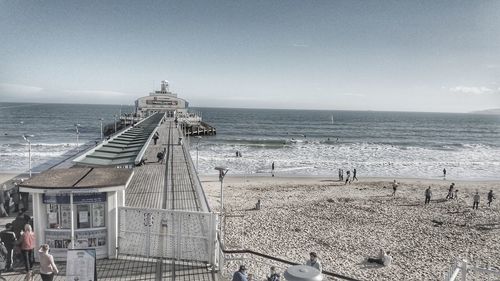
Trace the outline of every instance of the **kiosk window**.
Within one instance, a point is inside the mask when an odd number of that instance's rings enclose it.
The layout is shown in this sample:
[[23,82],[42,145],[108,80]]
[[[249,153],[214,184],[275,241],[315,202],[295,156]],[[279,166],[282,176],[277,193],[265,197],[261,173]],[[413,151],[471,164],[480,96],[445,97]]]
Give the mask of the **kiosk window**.
[[83,228],[90,228],[90,209],[89,205],[77,205],[76,212],[77,210],[77,227],[78,229]]
[[[95,228],[100,227],[105,227],[105,203],[95,203],[93,204],[78,204],[74,206],[74,215],[75,229]],[[49,228],[56,229],[71,229],[71,208],[69,204],[51,204],[47,206],[47,216]]]

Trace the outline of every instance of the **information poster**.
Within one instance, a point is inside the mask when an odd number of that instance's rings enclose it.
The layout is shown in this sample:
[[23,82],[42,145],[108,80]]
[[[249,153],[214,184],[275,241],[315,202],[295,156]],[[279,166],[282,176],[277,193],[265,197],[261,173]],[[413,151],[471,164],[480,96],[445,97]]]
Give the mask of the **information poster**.
[[71,228],[71,207],[68,205],[61,205],[61,228]]
[[67,254],[66,277],[66,281],[96,281],[96,253],[95,249],[68,249]]
[[92,228],[93,227],[103,227],[105,226],[104,213],[104,204],[93,204],[93,208],[92,206],[93,212],[92,216],[93,222]]

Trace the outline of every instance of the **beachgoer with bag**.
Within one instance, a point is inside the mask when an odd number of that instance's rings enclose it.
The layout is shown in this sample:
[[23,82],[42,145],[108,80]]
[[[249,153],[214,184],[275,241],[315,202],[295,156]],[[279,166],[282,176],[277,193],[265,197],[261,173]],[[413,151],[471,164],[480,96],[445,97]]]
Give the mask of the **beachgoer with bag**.
[[26,272],[30,272],[32,269],[34,261],[35,236],[34,232],[32,230],[31,225],[27,224],[26,224],[24,228],[24,231],[21,236],[20,242],[20,246],[25,266]]
[[44,244],[42,245],[41,245],[38,252],[39,252],[40,264],[40,274],[43,281],[51,281],[54,279],[54,275],[59,273],[59,271],[54,261],[53,255],[49,254],[49,245],[45,244]]

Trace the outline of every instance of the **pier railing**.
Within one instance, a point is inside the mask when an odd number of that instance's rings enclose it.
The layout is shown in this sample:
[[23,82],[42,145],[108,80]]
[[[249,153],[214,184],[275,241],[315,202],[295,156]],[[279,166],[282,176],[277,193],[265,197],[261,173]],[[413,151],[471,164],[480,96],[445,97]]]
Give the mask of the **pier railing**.
[[[253,280],[266,280],[266,276],[269,272],[271,266],[275,266],[276,270],[283,276],[283,274],[288,267],[300,264],[298,263],[247,249],[230,250],[224,249],[224,245],[219,244],[220,258],[220,273],[223,280],[230,280],[233,273],[238,270],[239,266],[243,264],[248,268],[248,274],[253,274]],[[322,273],[325,278],[324,280],[337,280],[360,281],[362,280],[353,278],[340,274],[323,270]]]

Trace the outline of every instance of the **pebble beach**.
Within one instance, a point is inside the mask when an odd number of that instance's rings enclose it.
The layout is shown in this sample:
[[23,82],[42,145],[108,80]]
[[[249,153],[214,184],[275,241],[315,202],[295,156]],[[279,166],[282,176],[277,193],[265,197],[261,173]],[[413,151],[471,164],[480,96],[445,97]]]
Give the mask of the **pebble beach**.
[[[500,192],[500,181],[455,181],[459,199],[445,200],[451,180],[397,179],[399,186],[395,197],[391,196],[393,178],[376,178],[362,179],[347,185],[333,178],[313,177],[227,176],[224,181],[225,243],[227,249],[249,249],[294,262],[305,263],[309,252],[315,251],[326,270],[362,280],[442,280],[453,258],[465,258],[479,266],[500,270],[500,200],[495,199],[491,207],[487,207],[487,193],[491,188],[498,199]],[[220,207],[220,183],[217,177],[206,176],[201,178],[206,195],[212,209],[217,212]],[[390,251],[393,258],[393,265],[386,267],[366,263],[367,258],[376,256],[380,249]],[[498,280],[498,276],[473,274],[467,280]],[[477,190],[481,196],[481,202],[478,210],[472,210],[472,196]],[[434,193],[429,205],[424,205],[424,192],[429,185]],[[255,210],[255,204],[260,198],[262,206],[261,210]]]

